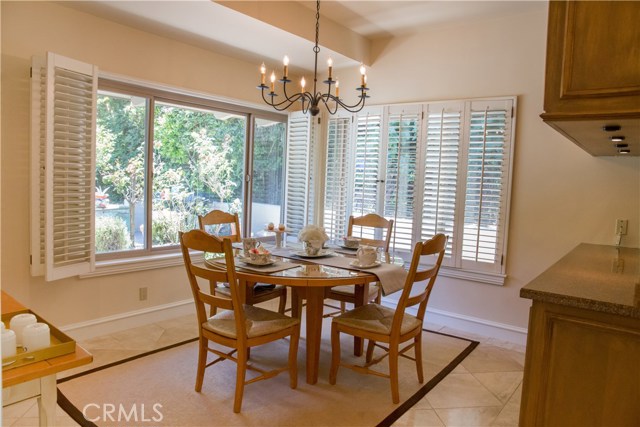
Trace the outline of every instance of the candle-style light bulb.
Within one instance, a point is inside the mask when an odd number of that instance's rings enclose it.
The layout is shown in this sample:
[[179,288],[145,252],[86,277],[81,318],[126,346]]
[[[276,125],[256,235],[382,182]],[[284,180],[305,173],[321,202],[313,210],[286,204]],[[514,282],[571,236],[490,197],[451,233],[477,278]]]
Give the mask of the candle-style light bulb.
[[361,79],[361,85],[363,88],[366,84],[366,78],[365,80],[366,73],[366,69],[364,65],[362,63],[360,67]]
[[366,86],[367,82],[367,76],[365,73],[364,78],[364,82],[363,86],[367,87]]
[[263,62],[260,68],[261,78],[261,85],[263,85],[265,84],[266,74],[266,67],[264,63]]
[[272,71],[270,78],[271,84],[271,93],[273,93],[275,88],[275,81],[276,79],[275,72]]
[[301,87],[303,93],[304,91],[304,90],[306,82],[304,77],[302,77],[301,80]]
[[288,75],[288,72],[289,58],[286,54],[283,59],[284,70],[284,74],[283,78],[286,79]]
[[330,81],[332,78],[332,69],[333,63],[332,58],[328,58],[327,62],[328,68],[328,77]]
[[335,90],[335,94],[336,98],[339,98],[339,92],[340,94],[339,85],[339,81],[336,81]]

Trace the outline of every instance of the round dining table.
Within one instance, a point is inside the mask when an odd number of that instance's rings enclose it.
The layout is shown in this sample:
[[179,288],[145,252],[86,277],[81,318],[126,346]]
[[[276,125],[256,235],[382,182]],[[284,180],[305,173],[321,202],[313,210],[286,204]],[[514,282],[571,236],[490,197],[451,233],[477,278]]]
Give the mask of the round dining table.
[[[317,263],[308,262],[303,259],[293,258],[273,257],[277,261],[284,261],[298,265],[295,267],[271,273],[245,269],[236,264],[236,274],[240,284],[239,288],[241,300],[246,300],[246,287],[261,283],[289,286],[294,288],[299,297],[307,300],[305,313],[306,327],[306,380],[308,384],[317,384],[322,330],[323,310],[325,295],[325,288],[346,285],[362,285],[355,287],[355,294],[356,306],[363,304],[368,291],[369,283],[376,282],[377,278],[374,274],[364,270],[359,271],[327,266]],[[358,337],[354,342],[354,355],[362,355],[362,341]],[[299,316],[300,309],[294,301],[292,305],[292,316]],[[220,268],[220,265],[208,259],[205,264],[211,268]]]

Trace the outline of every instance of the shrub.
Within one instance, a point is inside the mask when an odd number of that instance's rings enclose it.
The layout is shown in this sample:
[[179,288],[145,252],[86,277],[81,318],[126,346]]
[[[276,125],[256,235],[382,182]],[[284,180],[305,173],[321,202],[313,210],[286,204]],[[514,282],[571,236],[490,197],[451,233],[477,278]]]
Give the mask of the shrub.
[[102,216],[96,218],[96,238],[95,243],[97,253],[108,252],[130,249],[132,247],[132,243],[129,234],[128,228],[124,220],[115,216]]
[[153,245],[174,245],[179,243],[178,234],[181,228],[182,222],[179,215],[173,211],[164,209],[162,210],[157,210],[153,212],[152,239]]

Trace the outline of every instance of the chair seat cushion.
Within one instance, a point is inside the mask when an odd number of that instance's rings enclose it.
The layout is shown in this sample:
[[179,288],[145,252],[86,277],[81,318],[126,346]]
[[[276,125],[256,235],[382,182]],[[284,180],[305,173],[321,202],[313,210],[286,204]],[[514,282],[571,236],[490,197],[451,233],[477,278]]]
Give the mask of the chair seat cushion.
[[[393,318],[395,311],[391,309],[378,304],[373,303],[361,306],[333,318],[333,322],[360,329],[376,333],[385,334],[390,334]],[[417,318],[405,312],[401,327],[401,334],[406,333],[416,328],[421,326],[422,322]]]
[[[247,336],[251,338],[269,334],[288,328],[299,323],[299,319],[285,316],[279,313],[253,306],[247,305],[243,305],[246,326]],[[202,326],[206,329],[217,334],[232,338],[237,338],[235,319],[235,315],[233,310],[225,310],[208,319]]]
[[[355,296],[355,285],[344,285],[342,286],[337,286],[331,288],[330,292],[350,296]],[[369,285],[369,300],[373,300],[377,296],[379,291],[379,287],[376,282]]]

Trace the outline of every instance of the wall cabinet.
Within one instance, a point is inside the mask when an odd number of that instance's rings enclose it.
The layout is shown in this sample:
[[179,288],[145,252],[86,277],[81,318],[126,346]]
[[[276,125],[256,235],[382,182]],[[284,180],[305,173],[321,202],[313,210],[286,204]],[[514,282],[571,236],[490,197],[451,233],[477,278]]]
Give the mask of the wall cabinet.
[[[632,155],[640,155],[640,24],[640,2],[608,1],[550,1],[549,8],[545,94],[543,120],[593,155],[617,155],[618,149],[610,138],[614,136],[624,136]],[[604,125],[616,125],[622,127],[618,132],[604,132]]]

